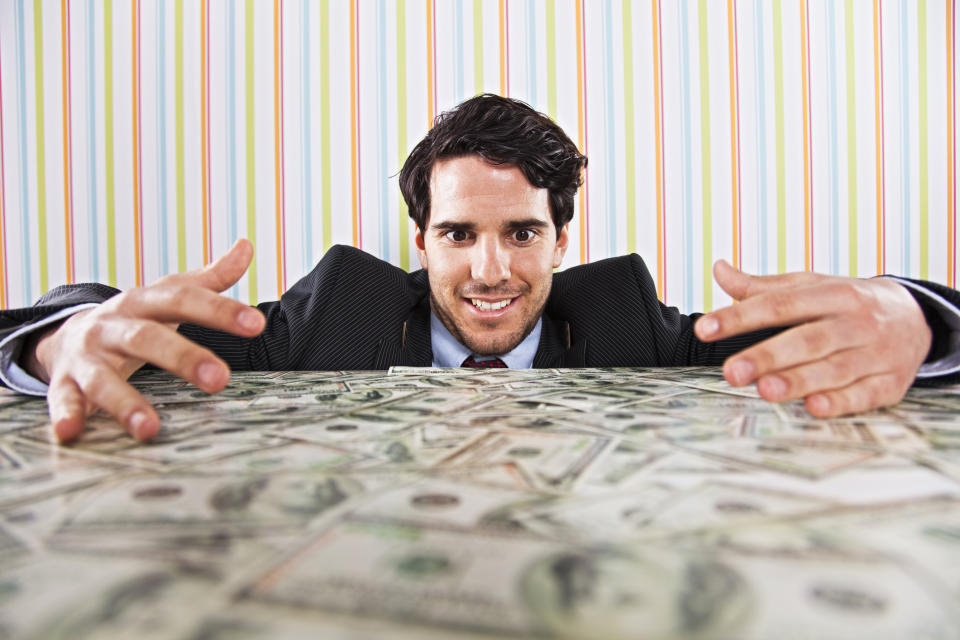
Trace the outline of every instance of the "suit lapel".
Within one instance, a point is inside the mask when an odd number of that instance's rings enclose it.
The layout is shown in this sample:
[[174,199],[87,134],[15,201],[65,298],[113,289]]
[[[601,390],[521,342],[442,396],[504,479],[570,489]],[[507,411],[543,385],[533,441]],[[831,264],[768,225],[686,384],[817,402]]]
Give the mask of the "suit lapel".
[[584,367],[585,357],[586,341],[582,340],[571,344],[570,325],[566,322],[558,322],[544,314],[539,346],[533,362],[533,368]]

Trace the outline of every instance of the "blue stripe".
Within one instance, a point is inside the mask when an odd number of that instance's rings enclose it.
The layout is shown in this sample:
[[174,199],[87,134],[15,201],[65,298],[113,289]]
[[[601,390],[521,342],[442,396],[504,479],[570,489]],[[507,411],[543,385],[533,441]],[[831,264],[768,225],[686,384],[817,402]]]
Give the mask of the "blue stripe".
[[838,92],[836,66],[836,27],[835,6],[827,2],[826,7],[828,22],[828,74],[830,85],[830,129],[831,205],[831,274],[840,275],[839,254],[840,217],[841,215],[839,197],[839,134],[838,130],[839,116],[837,101]]
[[604,10],[604,27],[606,44],[605,57],[606,75],[605,82],[604,101],[606,113],[605,136],[608,142],[607,149],[608,171],[605,171],[607,192],[608,246],[608,256],[617,255],[616,244],[617,235],[616,224],[616,193],[617,189],[616,178],[616,147],[615,142],[617,133],[615,129],[614,98],[613,42],[612,27],[612,0],[606,0],[603,6]]
[[301,29],[301,108],[300,112],[301,120],[301,138],[304,142],[300,146],[301,153],[302,219],[303,228],[302,239],[302,264],[304,273],[309,272],[313,265],[312,233],[312,169],[311,144],[312,138],[310,97],[311,91],[310,87],[309,16],[309,2],[303,1],[302,6]]
[[528,57],[527,72],[529,105],[537,106],[537,75],[535,71],[537,69],[536,10],[536,2],[528,2],[528,49],[527,53]]
[[682,147],[683,168],[683,222],[682,227],[686,256],[683,262],[685,312],[689,313],[694,307],[694,270],[691,263],[694,259],[693,230],[692,158],[691,137],[692,128],[691,119],[691,101],[689,45],[687,1],[679,2],[680,16],[679,20],[681,41],[681,65],[680,76],[682,81],[681,92],[681,100],[683,104]]
[[[239,160],[236,151],[236,103],[240,98],[236,95],[235,70],[235,4],[231,1],[228,5],[227,61],[228,65],[226,97],[227,105],[227,137],[228,151],[226,160],[229,166],[229,173],[227,194],[229,229],[229,236],[231,245],[238,239],[237,220],[237,193],[236,164]],[[235,299],[239,299],[239,284],[234,284],[231,290],[231,294]]]
[[26,61],[23,6],[23,2],[15,2],[16,10],[18,34],[18,85],[19,92],[18,117],[20,136],[19,144],[20,148],[21,201],[20,205],[22,214],[23,254],[23,273],[24,291],[23,300],[33,300],[35,296],[32,290],[31,245],[29,237],[30,222],[29,209],[29,197],[27,148],[26,102],[26,92],[25,69]]
[[389,190],[385,188],[389,181],[389,170],[387,156],[387,137],[386,132],[390,131],[387,122],[387,79],[391,74],[387,66],[387,38],[386,15],[387,9],[385,0],[379,0],[378,7],[379,18],[378,23],[378,33],[379,77],[378,90],[379,103],[378,107],[380,132],[379,139],[379,163],[380,173],[379,178],[382,188],[377,189],[379,196],[379,214],[381,230],[380,237],[380,258],[391,261],[390,240],[390,222],[388,194]]
[[454,11],[454,51],[455,55],[454,72],[454,81],[457,103],[468,97],[464,95],[464,50],[465,46],[463,32],[463,4],[464,0],[455,0],[453,7]]
[[94,0],[89,0],[88,5],[87,31],[88,43],[87,53],[88,67],[88,123],[89,135],[88,142],[90,179],[89,184],[89,230],[90,230],[92,278],[95,282],[99,282],[99,263],[100,257],[99,246],[97,189],[98,189],[97,169],[96,104],[95,62],[95,8]]
[[166,47],[165,20],[166,16],[164,0],[158,0],[156,5],[157,11],[157,40],[158,44],[157,61],[158,89],[157,108],[158,162],[159,209],[158,224],[158,237],[160,241],[160,274],[169,274],[169,259],[168,232],[169,228],[168,213],[168,188],[166,139],[167,135],[166,128],[167,123],[166,106],[167,85],[166,80]]
[[901,3],[900,42],[900,71],[901,135],[901,179],[902,189],[900,206],[903,218],[902,243],[902,260],[901,273],[908,276],[911,272],[910,259],[911,236],[910,213],[911,202],[910,179],[911,168],[910,163],[910,99],[909,50],[907,45],[909,40],[908,29],[908,7],[910,2],[905,0]]
[[756,93],[755,110],[758,132],[756,146],[758,161],[758,175],[759,201],[758,214],[760,231],[758,239],[760,262],[758,270],[760,274],[768,274],[768,259],[767,236],[768,232],[767,217],[767,199],[768,195],[767,174],[767,141],[765,98],[765,66],[763,1],[756,4],[755,39],[755,74],[758,89]]

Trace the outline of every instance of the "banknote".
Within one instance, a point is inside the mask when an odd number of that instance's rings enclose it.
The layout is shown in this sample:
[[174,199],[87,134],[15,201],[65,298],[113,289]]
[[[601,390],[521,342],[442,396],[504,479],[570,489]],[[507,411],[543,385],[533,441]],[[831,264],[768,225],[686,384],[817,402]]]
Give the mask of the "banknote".
[[141,370],[130,381],[156,407],[164,426],[152,443],[137,443],[107,414],[93,414],[81,438],[66,447],[55,442],[44,401],[0,390],[0,637],[209,638],[238,637],[425,638],[574,637],[581,638],[960,637],[960,387],[911,389],[899,405],[857,416],[817,421],[800,402],[772,404],[756,396],[754,388],[730,388],[718,368],[621,368],[489,370],[396,367],[384,371],[234,372],[225,393],[209,395],[163,371]]

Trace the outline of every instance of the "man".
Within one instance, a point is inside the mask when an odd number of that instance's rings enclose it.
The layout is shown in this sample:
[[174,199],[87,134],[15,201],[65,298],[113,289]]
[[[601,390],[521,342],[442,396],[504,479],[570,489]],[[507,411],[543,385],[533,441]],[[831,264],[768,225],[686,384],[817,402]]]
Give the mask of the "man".
[[805,273],[765,277],[750,277],[719,261],[713,270],[719,285],[741,303],[703,316],[684,316],[660,304],[645,264],[636,255],[579,266],[554,275],[568,246],[568,227],[586,159],[557,125],[521,102],[483,94],[444,114],[409,156],[400,174],[400,185],[416,228],[415,242],[423,270],[408,274],[359,250],[337,246],[278,302],[262,303],[257,310],[220,295],[243,275],[252,256],[252,245],[241,240],[223,257],[203,270],[166,277],[150,286],[121,293],[97,284],[51,290],[35,308],[2,312],[0,370],[6,383],[25,392],[46,393],[54,432],[62,442],[80,435],[86,414],[99,407],[113,416],[137,439],[150,439],[161,426],[156,412],[125,380],[147,361],[213,393],[227,385],[230,369],[382,369],[393,365],[458,366],[497,357],[509,367],[723,364],[726,380],[738,386],[756,382],[761,396],[775,402],[804,397],[810,413],[824,418],[897,403],[917,376],[955,373],[958,292],[937,285],[889,279],[856,280]]

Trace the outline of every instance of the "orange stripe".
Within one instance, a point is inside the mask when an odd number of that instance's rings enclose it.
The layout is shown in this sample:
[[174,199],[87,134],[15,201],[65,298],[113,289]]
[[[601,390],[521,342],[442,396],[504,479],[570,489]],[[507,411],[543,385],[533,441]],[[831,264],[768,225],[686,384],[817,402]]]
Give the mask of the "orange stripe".
[[[506,59],[505,55],[506,51],[505,44],[505,0],[499,0],[499,53],[500,57],[499,61],[500,65],[500,95],[505,96],[507,92],[506,85]],[[578,7],[578,17],[579,15],[579,5]]]
[[955,201],[955,178],[954,155],[955,151],[954,128],[954,54],[953,23],[954,19],[953,10],[953,0],[947,0],[947,81],[947,113],[948,173],[948,266],[947,283],[950,288],[955,287]]
[[651,4],[653,16],[653,48],[655,117],[656,167],[656,201],[657,205],[656,228],[657,252],[657,287],[658,297],[663,301],[664,277],[663,204],[662,174],[663,176],[662,139],[661,83],[660,70],[660,41],[658,0],[651,0]]
[[[585,120],[583,47],[582,30],[583,19],[581,1],[576,0],[577,58],[578,100],[578,143],[581,153],[584,153]],[[585,198],[585,186],[579,192],[580,255],[580,264],[586,263]],[[503,83],[503,70],[501,65],[501,83]]]
[[810,147],[809,143],[810,139],[809,89],[808,82],[808,39],[806,15],[807,11],[807,0],[801,0],[800,6],[801,14],[801,38],[803,121],[803,163],[804,207],[804,267],[806,271],[811,271],[811,228]]
[[133,134],[133,207],[135,266],[135,278],[136,286],[142,286],[142,260],[140,248],[141,247],[140,208],[139,152],[139,79],[138,75],[139,65],[138,34],[138,0],[131,0],[132,16],[132,48]]
[[738,190],[737,139],[737,122],[736,118],[737,102],[737,86],[735,78],[734,21],[733,0],[728,0],[728,56],[730,95],[731,164],[731,174],[733,247],[733,262],[735,267],[739,267],[738,261],[739,251],[739,215]]
[[274,0],[274,52],[274,101],[275,167],[275,226],[277,270],[277,294],[279,299],[283,292],[283,268],[282,259],[283,255],[282,238],[282,196],[280,135],[280,54],[279,31],[279,0]]
[[66,0],[61,0],[61,19],[62,107],[63,151],[64,205],[65,247],[66,279],[67,283],[74,283],[73,254],[73,237],[71,184],[70,149],[71,145],[68,110],[68,68],[67,11]]
[[880,70],[879,57],[880,53],[879,36],[879,15],[878,0],[873,1],[873,33],[874,55],[874,82],[875,104],[875,165],[876,187],[876,270],[877,274],[882,273],[883,269],[883,195],[882,182],[883,172],[881,143],[882,139],[880,78]]
[[358,200],[358,173],[357,98],[357,57],[356,44],[357,0],[351,0],[350,7],[350,46],[351,50],[350,59],[351,113],[351,148],[352,170],[352,194],[353,246],[358,246],[359,231],[358,224],[359,213]]
[[427,66],[428,110],[428,129],[433,127],[435,115],[434,81],[434,51],[435,43],[433,37],[434,30],[433,23],[434,19],[433,14],[433,0],[425,0],[426,7],[427,31]]
[[202,231],[203,245],[203,265],[210,264],[210,252],[209,248],[210,236],[209,188],[208,179],[208,148],[207,144],[208,138],[207,102],[208,64],[209,57],[207,33],[207,0],[201,0],[201,97],[201,125],[202,175],[202,189],[203,201],[202,205],[203,219]]

